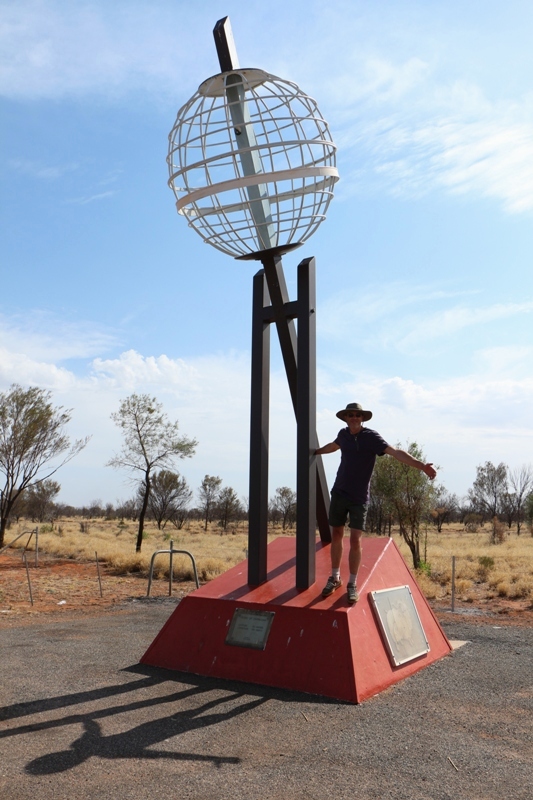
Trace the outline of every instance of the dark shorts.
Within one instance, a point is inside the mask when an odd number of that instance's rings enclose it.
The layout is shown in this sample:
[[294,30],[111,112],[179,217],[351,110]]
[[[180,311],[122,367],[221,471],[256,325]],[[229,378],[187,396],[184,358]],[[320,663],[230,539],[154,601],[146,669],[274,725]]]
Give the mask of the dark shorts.
[[349,527],[354,529],[363,531],[365,530],[367,511],[368,507],[367,504],[358,504],[354,503],[348,498],[336,492],[332,492],[329,514],[329,524],[333,527],[340,527],[346,524],[347,519],[349,519]]

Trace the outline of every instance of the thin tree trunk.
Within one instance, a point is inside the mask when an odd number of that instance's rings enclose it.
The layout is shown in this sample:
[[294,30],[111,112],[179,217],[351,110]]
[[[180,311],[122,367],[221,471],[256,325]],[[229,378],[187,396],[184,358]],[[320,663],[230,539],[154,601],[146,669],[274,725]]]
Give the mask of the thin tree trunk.
[[136,547],[136,552],[141,553],[142,542],[144,529],[144,522],[149,500],[151,486],[149,478],[149,472],[147,472],[145,476],[145,492],[141,511],[139,517],[139,524]]

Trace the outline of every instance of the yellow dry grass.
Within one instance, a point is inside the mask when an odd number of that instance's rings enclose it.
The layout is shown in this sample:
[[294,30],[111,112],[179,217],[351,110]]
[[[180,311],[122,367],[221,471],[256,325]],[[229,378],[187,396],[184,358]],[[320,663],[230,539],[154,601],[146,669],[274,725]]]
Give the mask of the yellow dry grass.
[[[147,575],[153,552],[160,550],[168,550],[172,540],[174,550],[186,550],[194,556],[200,581],[208,581],[244,560],[247,554],[247,529],[242,525],[230,528],[225,532],[216,525],[209,525],[206,532],[202,523],[190,522],[180,531],[172,527],[160,530],[152,523],[146,524],[141,553],[135,553],[138,525],[133,521],[121,523],[117,520],[96,520],[62,519],[55,522],[52,531],[50,525],[39,525],[39,550],[53,556],[94,562],[96,552],[99,562],[104,563],[116,574],[140,572]],[[194,579],[191,559],[185,555],[174,555],[173,560],[173,574],[175,579],[185,581]],[[169,556],[162,554],[156,557],[154,564],[154,578],[169,577]],[[23,521],[17,526],[13,526],[6,537],[6,541],[13,540],[19,532],[32,530],[36,526]],[[17,544],[23,547],[27,540],[23,535]],[[279,534],[276,530],[268,539],[273,540]],[[34,548],[33,538],[29,550]]]
[[[455,588],[457,597],[468,602],[483,597],[490,599],[497,596],[512,599],[523,599],[533,602],[533,538],[527,529],[523,528],[519,537],[514,529],[506,529],[502,543],[491,544],[492,525],[486,525],[474,533],[464,531],[461,525],[444,526],[440,534],[433,528],[428,529],[426,551],[426,570],[417,576],[422,589],[429,599],[436,599],[451,593],[452,557],[455,556]],[[408,564],[412,563],[409,548],[396,534],[395,540]],[[424,559],[424,532],[422,532],[421,554]]]
[[[169,528],[159,531],[154,524],[148,522],[140,555],[135,552],[137,523],[97,520],[63,519],[56,522],[52,531],[49,526],[40,526],[39,549],[51,555],[83,561],[94,561],[95,555],[117,574],[140,572],[147,575],[152,554],[157,550],[169,549],[171,539],[174,549],[187,550],[194,555],[200,581],[208,581],[245,559],[247,552],[247,528],[245,522],[224,532],[214,523],[205,531],[202,523],[190,522],[181,530]],[[456,597],[467,602],[497,597],[533,601],[533,538],[525,528],[519,537],[513,529],[505,535],[503,541],[497,544],[490,544],[491,525],[487,525],[475,533],[467,532],[459,525],[448,525],[439,534],[434,527],[428,527],[426,543],[422,532],[421,553],[427,567],[416,576],[427,599],[439,599],[451,594],[452,556],[456,557],[455,583]],[[184,556],[174,556],[174,577],[178,580],[193,580],[191,560]],[[169,555],[160,555],[155,562],[154,577],[168,578]],[[392,535],[409,567],[412,563],[410,551],[394,529]],[[20,531],[34,529],[34,524],[23,521],[8,532],[7,541],[14,539]],[[290,535],[294,532],[273,528],[269,537],[270,541],[281,535]],[[22,537],[17,544],[24,547],[27,537]]]

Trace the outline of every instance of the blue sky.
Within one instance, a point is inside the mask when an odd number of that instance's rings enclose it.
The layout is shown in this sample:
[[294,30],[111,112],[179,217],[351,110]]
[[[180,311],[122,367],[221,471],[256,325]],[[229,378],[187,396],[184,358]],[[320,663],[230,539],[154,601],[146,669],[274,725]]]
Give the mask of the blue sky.
[[[133,493],[124,475],[103,466],[120,446],[120,435],[109,416],[131,392],[155,394],[184,433],[200,441],[195,457],[177,465],[195,490],[208,472],[247,496],[251,289],[256,263],[239,262],[204,244],[176,213],[167,178],[167,137],[179,109],[219,67],[211,32],[217,20],[229,14],[242,66],[257,67],[294,82],[316,99],[337,144],[340,179],[325,222],[302,248],[284,258],[285,275],[293,298],[297,263],[307,255],[317,258],[318,427],[321,444],[334,439],[340,426],[334,412],[355,400],[374,411],[373,425],[390,443],[416,441],[440,468],[439,481],[461,496],[472,485],[478,463],[505,461],[512,469],[533,461],[531,414],[533,406],[533,52],[531,46],[533,7],[528,0],[349,2],[191,2],[183,0],[34,0],[0,1],[0,96],[2,119],[2,279],[0,299],[0,391],[16,382],[50,389],[57,403],[72,409],[71,437],[93,436],[85,451],[59,473],[63,501],[81,505],[98,498],[112,503]],[[280,485],[294,486],[295,426],[284,374],[276,350],[273,359],[270,494]],[[339,459],[324,458],[331,481]]]

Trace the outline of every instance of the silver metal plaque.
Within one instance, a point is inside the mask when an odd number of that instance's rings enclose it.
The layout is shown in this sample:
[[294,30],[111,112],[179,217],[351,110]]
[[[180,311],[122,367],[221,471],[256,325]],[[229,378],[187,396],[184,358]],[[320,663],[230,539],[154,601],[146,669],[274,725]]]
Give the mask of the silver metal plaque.
[[409,585],[371,592],[370,593],[371,600],[388,653],[393,666],[398,666],[428,653],[430,649],[429,643],[426,637]]
[[225,640],[226,644],[263,650],[265,649],[275,612],[261,611],[257,611],[241,608],[237,608],[234,612],[227,636]]

